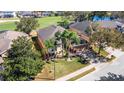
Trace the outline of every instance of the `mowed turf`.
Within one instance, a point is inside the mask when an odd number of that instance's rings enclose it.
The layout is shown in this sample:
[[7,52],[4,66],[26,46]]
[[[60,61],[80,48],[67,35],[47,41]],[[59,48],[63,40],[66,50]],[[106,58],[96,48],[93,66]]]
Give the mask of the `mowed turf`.
[[15,30],[16,26],[14,22],[6,22],[4,23],[0,23],[0,31],[5,30]]
[[54,62],[51,62],[48,64],[49,63],[45,64],[45,67],[40,74],[39,72],[35,79],[36,80],[49,80],[56,79],[69,74],[78,70],[89,65],[90,64],[81,64],[80,61],[79,63],[77,58],[73,58],[73,60],[68,62],[69,61],[65,61],[65,59],[58,59],[55,61],[55,65]]
[[47,26],[51,25],[56,25],[57,23],[57,22],[61,21],[61,17],[59,16],[57,17],[50,17],[38,18],[38,21],[40,25],[39,28],[49,27]]
[[[40,25],[38,28],[38,29],[42,28],[47,27],[50,25],[56,25],[57,23],[57,22],[61,21],[61,17],[59,16],[57,17],[49,17],[37,18],[38,21]],[[7,22],[3,23],[0,23],[0,30],[15,30],[16,27],[15,22]],[[9,20],[9,19],[8,18],[8,20]]]
[[72,59],[74,60],[67,62],[69,61],[61,60],[57,60],[56,64],[55,65],[55,77],[58,78],[69,74],[75,71],[84,67],[88,66],[90,64],[82,64],[79,62],[78,61],[76,57],[75,59]]

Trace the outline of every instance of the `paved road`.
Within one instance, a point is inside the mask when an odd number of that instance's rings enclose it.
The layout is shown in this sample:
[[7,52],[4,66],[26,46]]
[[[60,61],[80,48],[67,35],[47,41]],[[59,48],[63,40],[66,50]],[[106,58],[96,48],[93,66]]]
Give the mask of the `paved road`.
[[93,72],[92,73],[85,76],[77,80],[80,81],[91,81],[100,80],[100,77],[103,76],[108,76],[107,73],[110,72],[115,74],[119,74],[124,76],[124,55],[121,56],[116,60],[112,63],[111,64],[107,64],[100,67],[97,67],[97,70]]

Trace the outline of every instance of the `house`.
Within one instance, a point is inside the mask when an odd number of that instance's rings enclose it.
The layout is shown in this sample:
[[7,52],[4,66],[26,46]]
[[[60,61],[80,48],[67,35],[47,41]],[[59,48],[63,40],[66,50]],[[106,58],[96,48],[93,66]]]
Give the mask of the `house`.
[[16,12],[12,11],[0,11],[0,18],[7,18],[16,17]]
[[23,17],[33,17],[38,18],[42,17],[51,16],[51,13],[53,12],[49,11],[19,11],[18,14],[18,16]]
[[98,24],[98,27],[101,28],[116,29],[118,27],[116,26],[120,24],[115,21],[96,21],[98,22],[93,22],[93,24]]
[[76,32],[80,37],[80,38],[82,41],[85,40],[84,42],[87,41],[85,42],[89,42],[89,32],[88,34],[86,30],[90,27],[90,22],[88,21],[84,21],[82,22],[77,22],[73,24],[72,23],[69,27],[70,30]]
[[8,51],[11,47],[12,41],[18,38],[19,37],[24,36],[28,37],[28,35],[26,33],[14,31],[10,31],[6,30],[7,31],[0,31],[0,63],[4,62],[3,61],[2,58],[5,57],[6,57],[7,50]]
[[34,17],[33,12],[31,11],[19,11],[18,14],[19,17]]
[[124,23],[120,22],[122,21],[112,20],[96,20],[98,21],[88,22],[90,21],[77,22],[70,25],[69,28],[71,31],[78,32],[76,33],[80,36],[81,40],[83,40],[87,42],[89,42],[90,31],[89,33],[87,30],[88,28],[92,30],[93,25],[97,25],[97,28],[114,29],[116,29],[118,31],[124,32]]
[[[65,29],[59,26],[51,25],[51,26],[41,29],[40,28],[37,32],[38,38],[38,42],[41,48],[45,48],[46,47],[44,43],[45,41],[55,37],[55,33],[59,31],[62,32],[65,30]],[[57,45],[56,54],[60,54],[63,55],[60,53],[62,50],[62,44],[61,43],[63,42],[58,42]],[[51,51],[51,50],[50,49],[50,51]]]
[[51,16],[52,14],[52,12],[50,11],[43,11],[42,13],[42,17]]

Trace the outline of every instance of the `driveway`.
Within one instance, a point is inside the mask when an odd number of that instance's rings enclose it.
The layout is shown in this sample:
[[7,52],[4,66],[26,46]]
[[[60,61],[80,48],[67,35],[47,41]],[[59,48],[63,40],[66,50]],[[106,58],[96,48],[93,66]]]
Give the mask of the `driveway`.
[[93,72],[77,80],[78,81],[92,81],[99,80],[101,79],[99,78],[103,76],[108,77],[108,74],[106,73],[110,73],[108,72],[113,73],[117,75],[123,75],[124,77],[124,54],[122,55],[117,59],[114,61],[112,61],[114,62],[110,64],[109,62],[109,64],[105,64],[100,66],[95,69],[97,70]]

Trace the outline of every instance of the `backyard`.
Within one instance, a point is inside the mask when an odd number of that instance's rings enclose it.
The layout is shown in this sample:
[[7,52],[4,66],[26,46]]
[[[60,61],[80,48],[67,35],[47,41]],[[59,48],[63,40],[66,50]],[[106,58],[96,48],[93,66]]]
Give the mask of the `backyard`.
[[[61,21],[61,17],[59,16],[57,17],[49,17],[37,18],[38,21],[40,25],[38,29],[41,28],[42,28],[46,27],[50,25],[54,25],[57,24],[58,21]],[[0,30],[15,30],[16,27],[15,22],[7,22],[3,23],[0,23]],[[15,19],[10,19],[6,18],[8,19],[0,19],[1,20],[13,20]]]

